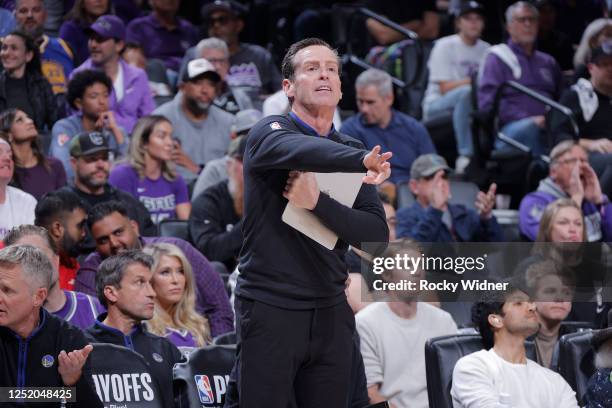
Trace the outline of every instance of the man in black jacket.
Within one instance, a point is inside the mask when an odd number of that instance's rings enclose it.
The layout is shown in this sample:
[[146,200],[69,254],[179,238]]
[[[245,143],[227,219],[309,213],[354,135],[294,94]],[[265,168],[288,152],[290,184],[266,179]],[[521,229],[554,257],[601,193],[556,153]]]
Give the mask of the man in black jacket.
[[[307,39],[291,45],[283,61],[283,89],[291,104],[290,114],[264,118],[249,132],[244,157],[244,197],[243,244],[240,260],[236,304],[238,349],[236,365],[230,380],[229,396],[225,406],[256,407],[285,407],[294,399],[300,407],[346,407],[348,399],[355,321],[344,292],[348,269],[343,258],[349,244],[358,247],[364,242],[387,242],[389,233],[384,212],[373,184],[380,184],[390,176],[389,152],[381,155],[379,145],[368,153],[361,143],[337,132],[332,125],[333,114],[341,95],[338,54],[320,39]],[[283,222],[281,217],[288,203],[309,210],[340,238],[334,250],[329,250]],[[318,189],[313,172],[340,172],[363,173],[367,172],[352,209],[344,206]]]
[[242,244],[242,224],[244,183],[242,162],[246,144],[246,135],[233,139],[229,147],[226,161],[227,167],[228,179],[208,188],[195,199],[189,219],[189,231],[191,239],[195,246],[212,261],[218,261],[224,263],[228,271],[232,272],[237,264],[237,260]]
[[181,353],[168,339],[148,333],[142,322],[153,318],[155,293],[151,285],[153,257],[136,250],[130,250],[104,260],[99,268],[96,280],[98,298],[107,308],[108,312],[100,315],[94,325],[86,331],[93,342],[109,343],[124,346],[142,355],[149,365],[151,373],[159,385],[162,396],[154,396],[163,402],[162,407],[174,407],[172,384],[172,371],[174,364],[181,360]]
[[[68,403],[67,407],[102,407],[93,387],[89,365],[86,360],[93,348],[87,341],[82,331],[45,311],[42,307],[52,281],[53,269],[51,262],[41,250],[29,245],[11,245],[0,251],[0,363],[0,383],[4,387],[22,388],[27,387],[75,387],[76,402]],[[35,403],[25,400],[25,405],[20,405],[7,399],[11,394],[2,396],[1,406],[14,406],[57,407],[60,402]]]

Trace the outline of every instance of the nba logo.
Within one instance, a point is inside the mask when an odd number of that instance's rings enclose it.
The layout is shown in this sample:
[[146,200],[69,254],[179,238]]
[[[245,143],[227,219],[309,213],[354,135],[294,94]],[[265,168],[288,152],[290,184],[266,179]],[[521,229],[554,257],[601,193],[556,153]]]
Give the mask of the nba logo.
[[209,379],[207,375],[195,375],[195,381],[197,386],[200,402],[204,404],[207,403],[213,403],[215,402],[214,398],[213,393]]

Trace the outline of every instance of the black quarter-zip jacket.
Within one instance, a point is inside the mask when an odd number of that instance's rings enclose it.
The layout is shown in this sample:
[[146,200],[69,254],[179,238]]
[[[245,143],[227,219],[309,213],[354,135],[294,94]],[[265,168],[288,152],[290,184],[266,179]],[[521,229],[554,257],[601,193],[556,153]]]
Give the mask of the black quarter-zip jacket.
[[287,309],[306,309],[332,306],[345,299],[344,291],[347,272],[344,256],[349,244],[360,248],[362,242],[387,242],[389,233],[383,208],[374,185],[363,184],[352,208],[348,208],[323,193],[312,211],[324,224],[338,235],[339,240],[334,250],[329,250],[283,222],[281,218],[288,201],[282,196],[290,170],[317,172],[341,172],[364,173],[368,170],[363,165],[364,156],[368,153],[360,142],[333,130],[324,138],[294,114],[275,115],[264,118],[249,131],[244,159],[244,197],[243,246],[241,250],[237,295]]
[[[63,349],[67,352],[83,349],[88,343],[83,332],[78,328],[61,319],[50,314],[45,310],[41,308],[39,325],[25,340],[6,327],[0,327],[0,387],[65,387],[58,370],[58,355]],[[81,376],[78,382],[74,385],[76,394],[76,402],[67,403],[67,407],[98,408],[103,406],[96,394],[92,380],[89,362],[86,362]],[[59,407],[60,403],[41,403],[27,402],[23,404],[1,402],[0,407],[34,407],[38,408]]]

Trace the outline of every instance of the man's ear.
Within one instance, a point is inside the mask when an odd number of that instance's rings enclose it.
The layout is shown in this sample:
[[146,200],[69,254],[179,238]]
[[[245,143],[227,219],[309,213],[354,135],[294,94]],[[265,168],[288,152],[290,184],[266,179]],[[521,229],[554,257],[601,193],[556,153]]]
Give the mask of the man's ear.
[[137,222],[133,220],[131,220],[129,221],[132,227],[135,231],[138,236],[140,236],[139,226]]
[[48,289],[46,288],[39,288],[34,291],[33,298],[34,303],[35,307],[42,307],[47,297],[48,293]]
[[488,324],[494,328],[499,328],[503,327],[503,322],[499,315],[494,314],[490,314],[488,317]]
[[419,188],[418,183],[416,180],[412,179],[410,179],[408,184],[411,191],[415,196],[418,194]]
[[108,303],[111,304],[115,303],[118,299],[117,290],[114,286],[108,285],[106,286],[105,286],[103,291],[104,295],[107,300]]
[[77,109],[77,110],[81,111],[82,109],[82,100],[81,98],[77,98],[74,100],[74,104]]
[[70,157],[70,163],[74,173],[76,174],[76,170],[77,162],[78,159],[73,157]]
[[288,98],[296,97],[295,96],[294,86],[293,83],[288,79],[283,79],[282,83],[282,87],[285,94]]
[[383,97],[387,106],[391,108],[394,102],[394,95],[392,90],[388,95],[386,95]]
[[244,26],[245,24],[243,19],[242,18],[238,18],[237,21],[237,25],[236,29],[238,33],[241,33],[244,28]]
[[65,232],[65,229],[61,222],[60,223],[58,220],[54,220],[49,227],[49,232],[51,236],[52,236],[54,240],[60,240],[63,236]]

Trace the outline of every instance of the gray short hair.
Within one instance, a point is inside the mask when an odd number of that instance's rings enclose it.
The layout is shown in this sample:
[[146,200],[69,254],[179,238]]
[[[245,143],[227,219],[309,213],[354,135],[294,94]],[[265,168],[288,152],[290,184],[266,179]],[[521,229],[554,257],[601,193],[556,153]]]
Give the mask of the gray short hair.
[[53,252],[56,255],[60,255],[56,244],[53,240],[46,228],[40,226],[25,224],[13,228],[4,236],[4,244],[7,246],[13,245],[22,239],[28,236],[38,236],[44,241],[49,250]]
[[27,281],[32,291],[41,288],[49,289],[53,282],[53,274],[54,268],[47,256],[39,249],[30,245],[17,244],[19,245],[11,245],[6,247],[0,251],[0,269],[12,269],[20,265],[25,280]]
[[378,91],[379,95],[384,96],[389,95],[393,93],[393,88],[391,76],[387,73],[379,69],[371,68],[361,73],[357,78],[355,82],[355,89],[361,89],[365,88],[369,86],[374,86]]
[[551,161],[551,166],[557,164],[559,158],[576,146],[577,146],[584,150],[584,149],[577,141],[573,140],[565,140],[555,145],[551,151],[549,156]]
[[513,15],[515,11],[521,8],[528,8],[534,13],[536,18],[540,17],[539,16],[539,12],[537,8],[532,4],[526,1],[519,1],[507,7],[505,14],[506,24],[509,24],[513,19]]
[[112,286],[118,288],[128,267],[135,263],[139,263],[148,268],[151,269],[154,263],[153,257],[139,250],[129,250],[108,258],[103,261],[98,268],[96,275],[96,290],[98,298],[102,304],[108,308],[108,303],[104,293],[105,286]]
[[197,57],[195,58],[200,58],[204,49],[218,49],[223,51],[229,59],[229,50],[226,43],[222,40],[218,38],[214,37],[210,37],[202,40],[196,45],[196,53]]

